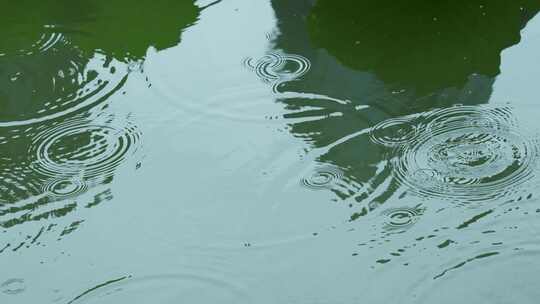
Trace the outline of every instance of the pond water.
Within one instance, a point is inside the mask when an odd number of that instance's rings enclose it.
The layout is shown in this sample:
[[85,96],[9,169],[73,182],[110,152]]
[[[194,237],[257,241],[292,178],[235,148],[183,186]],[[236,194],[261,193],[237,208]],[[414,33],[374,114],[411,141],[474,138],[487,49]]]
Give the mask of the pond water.
[[536,0],[495,1],[295,0],[263,0],[41,1],[25,0],[4,3],[0,32],[0,303],[18,304],[141,303],[335,303],[537,303],[540,293],[536,277],[540,269],[540,133],[538,93],[540,72],[540,3]]

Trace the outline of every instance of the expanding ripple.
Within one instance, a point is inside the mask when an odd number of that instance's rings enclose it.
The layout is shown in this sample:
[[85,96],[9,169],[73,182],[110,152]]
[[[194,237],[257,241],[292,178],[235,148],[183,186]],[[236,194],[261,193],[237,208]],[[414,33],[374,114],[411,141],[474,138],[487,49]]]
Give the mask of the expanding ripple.
[[370,139],[375,143],[386,146],[393,147],[404,144],[413,139],[421,130],[421,125],[415,121],[413,116],[409,116],[405,117],[398,117],[382,121],[370,129]]
[[[21,43],[18,38],[21,35],[16,35],[12,34],[7,36],[7,41],[4,41],[0,49],[0,57],[17,56],[28,56],[46,52],[52,49],[58,45],[66,42],[64,35],[60,33],[50,30],[50,27],[44,25],[43,29],[44,31],[38,35],[33,43],[29,45],[24,45],[28,41],[26,35],[23,36],[26,38],[20,39],[25,41],[25,43]],[[2,38],[6,39],[6,35]]]
[[422,214],[424,210],[418,207],[411,208],[405,207],[392,208],[384,210],[380,215],[387,219],[383,227],[387,230],[401,230],[409,228],[414,225]]
[[256,60],[252,58],[248,58],[244,60],[244,65],[250,69],[254,70],[257,76],[264,82],[272,85],[275,93],[278,93],[277,87],[282,83],[295,80],[303,76],[309,71],[311,64],[309,60],[303,56],[292,54],[270,53]]
[[492,109],[481,107],[467,107],[461,106],[434,111],[427,116],[427,127],[405,143],[396,147],[394,160],[395,176],[399,181],[421,196],[436,197],[466,201],[483,201],[503,196],[515,190],[533,177],[538,153],[538,144],[536,139],[523,133],[512,118],[511,113],[506,109]]
[[187,303],[251,303],[243,290],[235,285],[221,279],[189,274],[171,274],[169,275],[160,275],[140,277],[141,278],[124,277],[108,281],[87,290],[73,299],[67,304],[76,303],[101,303],[99,304],[114,303]]
[[79,179],[75,178],[68,178],[64,179],[53,179],[47,182],[43,186],[43,191],[48,194],[55,199],[63,199],[77,196],[85,192],[88,188],[85,182]]
[[337,167],[331,166],[323,166],[315,169],[309,176],[302,178],[301,183],[304,187],[314,190],[327,189],[331,189],[337,182],[343,178],[343,171]]
[[[114,120],[93,121],[89,122],[82,120],[68,120],[42,132],[34,137],[30,150],[31,155],[34,159],[32,165],[33,169],[42,174],[53,178],[74,176],[78,176],[84,180],[93,182],[97,179],[104,179],[113,175],[114,171],[130,154],[135,152],[140,142],[140,134],[136,127],[130,123],[115,124]],[[69,188],[75,191],[81,191],[83,187],[72,184]],[[52,192],[59,191],[71,191],[64,188],[60,189],[54,188]]]
[[33,123],[51,120],[100,103],[116,92],[127,80],[128,71],[123,64],[105,55],[96,53],[90,58],[86,57],[80,50],[65,44],[62,49],[44,54],[38,54],[21,58],[0,58],[0,84],[0,101],[4,109],[0,117],[0,127],[28,125]]

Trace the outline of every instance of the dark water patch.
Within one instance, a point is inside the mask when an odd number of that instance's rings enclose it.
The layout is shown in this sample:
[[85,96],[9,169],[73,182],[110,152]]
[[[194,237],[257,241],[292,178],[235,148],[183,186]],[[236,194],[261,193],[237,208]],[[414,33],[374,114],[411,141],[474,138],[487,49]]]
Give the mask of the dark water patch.
[[27,42],[31,42],[26,45],[17,44],[14,40],[20,39],[14,35],[12,36],[6,37],[7,39],[0,49],[0,57],[17,56],[27,56],[34,55],[38,53],[44,53],[48,51],[53,48],[56,48],[56,45],[60,44],[65,43],[65,37],[60,33],[55,32],[48,26],[43,26],[42,33],[36,33],[36,36],[34,37],[34,41],[30,40]]
[[[45,4],[35,1],[28,1],[16,4],[6,4],[6,10],[11,14],[0,22],[0,37],[3,42],[0,48],[0,105],[3,109],[0,115],[0,127],[30,124],[54,119],[104,103],[108,98],[117,93],[124,86],[129,73],[140,72],[148,49],[162,50],[179,44],[182,29],[193,25],[203,8],[198,8],[191,0],[172,4],[168,1],[146,1],[134,4],[126,1],[118,1],[111,3],[104,1],[85,1],[75,4],[63,0]],[[127,26],[133,30],[126,32]]]
[[[460,2],[434,3],[418,0],[405,3],[388,0],[383,1],[323,0],[315,2],[305,13],[305,19],[298,20],[296,26],[307,28],[309,42],[320,48],[324,48],[342,64],[353,69],[372,72],[395,90],[406,89],[412,91],[421,96],[425,96],[443,88],[461,88],[469,76],[475,73],[493,77],[500,73],[501,51],[519,42],[521,30],[540,8],[536,0],[522,0],[511,2],[487,2],[479,0]],[[298,44],[293,38],[299,40],[295,34],[298,30],[282,27],[282,33],[290,32],[292,37],[283,44],[294,46]]]

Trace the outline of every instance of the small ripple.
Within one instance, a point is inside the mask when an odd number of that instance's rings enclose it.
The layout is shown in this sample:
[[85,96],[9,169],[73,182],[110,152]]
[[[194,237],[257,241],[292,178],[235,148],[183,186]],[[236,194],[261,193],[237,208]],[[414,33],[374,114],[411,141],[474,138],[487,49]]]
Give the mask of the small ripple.
[[302,56],[293,54],[274,53],[270,53],[256,60],[252,58],[246,58],[243,62],[244,66],[254,71],[259,78],[264,82],[272,85],[275,93],[279,93],[276,88],[282,83],[295,80],[306,74],[311,69],[311,64],[308,59]]
[[381,214],[385,219],[384,228],[386,230],[402,230],[407,229],[414,225],[418,220],[423,213],[423,209],[418,206],[413,208],[405,207],[392,208],[384,210]]
[[315,169],[309,176],[302,178],[301,185],[305,187],[313,190],[330,189],[334,187],[337,182],[343,178],[343,171],[337,167],[331,166],[323,166]]
[[[33,159],[32,168],[39,173],[54,178],[61,176],[78,176],[87,181],[94,181],[99,178],[103,179],[112,176],[116,168],[123,163],[128,156],[136,151],[140,141],[140,134],[136,127],[128,122],[121,125],[115,124],[111,121],[105,121],[101,123],[97,121],[89,122],[82,120],[68,120],[42,132],[34,137],[30,150]],[[71,181],[70,189],[76,191],[83,191],[84,185],[77,186],[77,182]],[[56,189],[56,191],[71,191],[68,189]],[[57,183],[52,186],[59,186]]]
[[147,276],[135,278],[131,276],[122,277],[105,282],[87,290],[75,297],[67,304],[88,303],[98,303],[102,304],[113,303],[164,303],[175,302],[198,303],[250,303],[244,291],[236,285],[221,279],[191,274],[168,274],[164,275]]
[[75,197],[86,192],[88,188],[85,182],[76,178],[68,179],[53,179],[46,182],[43,186],[43,191],[50,196],[55,199],[64,199],[68,198]]
[[538,141],[522,131],[517,125],[507,109],[489,109],[481,107],[460,107],[433,111],[427,118],[428,123],[426,128],[407,141],[408,145],[400,145],[395,152],[394,165],[396,178],[414,192],[422,196],[469,201],[483,201],[503,196],[518,189],[520,185],[530,180],[534,175],[538,153]]
[[419,124],[415,122],[413,117],[399,117],[383,121],[371,128],[369,135],[371,140],[375,143],[389,147],[393,147],[404,144],[412,140],[418,133],[421,129]]

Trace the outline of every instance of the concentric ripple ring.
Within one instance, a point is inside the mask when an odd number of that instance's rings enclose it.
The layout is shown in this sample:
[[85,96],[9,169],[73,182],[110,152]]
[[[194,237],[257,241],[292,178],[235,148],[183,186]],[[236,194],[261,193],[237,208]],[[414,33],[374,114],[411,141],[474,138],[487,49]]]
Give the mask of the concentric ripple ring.
[[384,210],[381,214],[386,220],[384,227],[387,230],[400,230],[409,228],[414,225],[422,214],[423,210],[419,208],[398,207]]
[[275,92],[277,85],[278,85],[284,82],[295,80],[306,74],[311,69],[311,64],[309,60],[303,56],[292,54],[270,53],[256,60],[252,58],[248,58],[244,60],[244,65],[250,69],[254,70],[256,75],[265,83],[272,84]]
[[532,178],[539,153],[538,142],[534,136],[527,135],[515,122],[508,109],[491,109],[483,107],[462,106],[433,111],[428,117],[427,128],[418,134],[405,145],[397,147],[394,159],[395,177],[404,185],[421,196],[436,197],[466,201],[483,201],[507,195]]
[[342,179],[343,175],[343,171],[338,168],[331,166],[323,166],[315,169],[309,176],[302,178],[301,185],[307,188],[314,190],[329,189],[333,187],[335,183]]
[[55,199],[63,199],[68,198],[75,197],[85,192],[88,188],[86,184],[82,180],[75,178],[68,178],[64,179],[54,179],[49,181],[44,184],[43,188],[44,192],[49,194]]
[[93,180],[99,178],[104,178],[112,175],[117,167],[128,157],[129,153],[134,153],[140,141],[140,134],[136,128],[130,124],[118,126],[108,122],[99,123],[76,120],[71,120],[58,125],[39,134],[34,138],[31,150],[34,160],[31,167],[38,173],[55,178],[59,176],[79,176],[86,180]]

